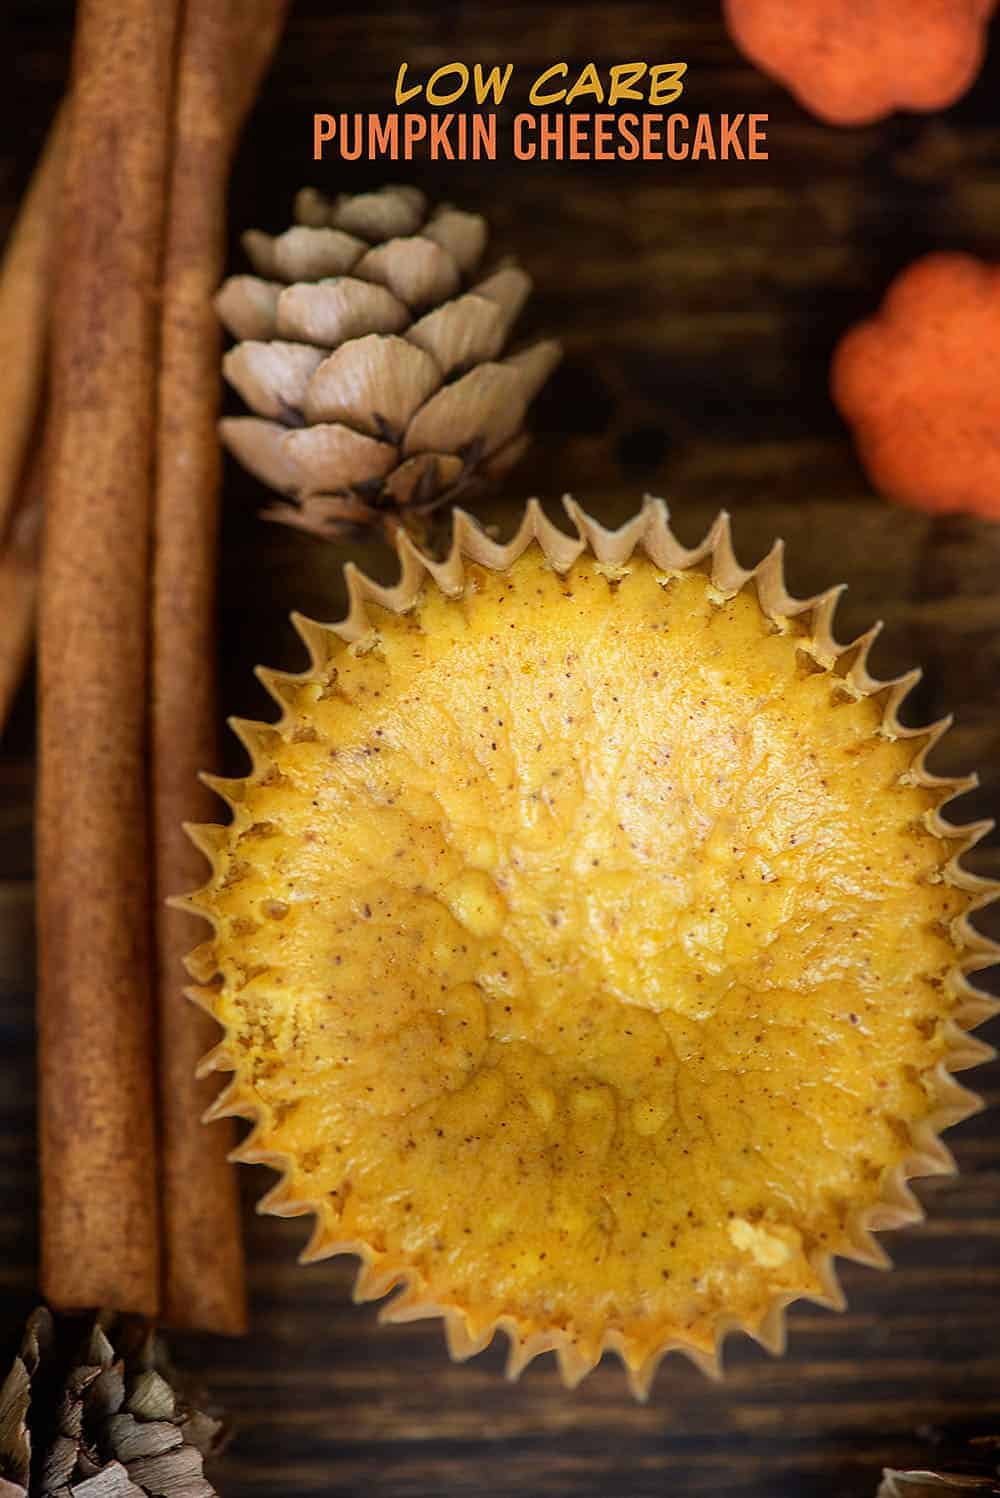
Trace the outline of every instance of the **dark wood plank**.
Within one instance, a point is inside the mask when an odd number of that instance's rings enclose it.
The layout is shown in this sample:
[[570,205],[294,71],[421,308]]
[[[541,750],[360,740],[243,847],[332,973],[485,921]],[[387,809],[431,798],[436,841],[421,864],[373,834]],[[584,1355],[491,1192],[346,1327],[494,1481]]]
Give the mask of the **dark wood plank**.
[[[883,616],[876,666],[888,675],[922,661],[927,675],[911,706],[916,719],[955,710],[958,724],[938,753],[942,773],[980,767],[984,784],[958,808],[971,818],[1000,811],[1000,528],[964,519],[941,523],[890,508],[871,494],[826,394],[828,355],[845,325],[874,306],[896,268],[928,248],[951,245],[1000,254],[1000,40],[977,87],[948,116],[844,133],[821,128],[742,62],[723,35],[716,0],[564,4],[514,0],[486,7],[448,0],[366,6],[299,0],[275,68],[250,127],[233,182],[232,227],[280,227],[299,183],[351,189],[402,175],[380,166],[315,167],[308,158],[312,110],[387,108],[399,60],[423,71],[451,58],[516,61],[519,81],[553,59],[687,58],[690,109],[769,111],[773,158],[750,167],[414,165],[411,176],[430,191],[490,213],[498,249],[518,254],[539,282],[524,331],[559,331],[568,359],[537,408],[535,450],[486,517],[504,528],[529,491],[552,505],[569,489],[607,521],[624,518],[647,488],[668,498],[682,539],[696,540],[721,504],[732,510],[738,553],[751,562],[783,534],[791,585],[802,594],[849,579],[840,625],[845,639]],[[613,1364],[567,1395],[544,1359],[515,1387],[503,1382],[501,1347],[460,1368],[449,1365],[436,1324],[377,1329],[374,1308],[351,1305],[349,1264],[296,1265],[305,1228],[253,1215],[266,1173],[244,1171],[254,1328],[249,1340],[179,1339],[176,1351],[235,1412],[241,1430],[221,1469],[228,1498],[435,1498],[442,1493],[510,1498],[651,1498],[670,1493],[733,1498],[866,1498],[882,1465],[920,1458],[923,1428],[999,1421],[1000,1151],[994,1113],[983,1113],[952,1134],[962,1175],[921,1187],[930,1222],[893,1239],[894,1273],[844,1269],[851,1309],[840,1317],[801,1305],[792,1315],[789,1355],[775,1362],[749,1344],[732,1343],[726,1383],[713,1387],[681,1360],[665,1363],[648,1407],[632,1404]],[[30,929],[30,691],[24,695],[0,762],[0,1333],[9,1346],[34,1293],[35,1221]],[[341,609],[340,567],[347,553],[265,525],[253,516],[262,491],[234,470],[228,472],[221,619],[226,710],[267,713],[250,667],[296,660],[289,608],[333,618]],[[64,76],[72,8],[67,0],[13,0],[2,68],[6,129],[0,137],[0,230],[9,222]],[[376,545],[352,549],[366,567],[389,577],[393,558]],[[1000,875],[997,840],[976,851],[976,868]],[[1000,1101],[1000,1065],[975,1078],[992,1102]]]

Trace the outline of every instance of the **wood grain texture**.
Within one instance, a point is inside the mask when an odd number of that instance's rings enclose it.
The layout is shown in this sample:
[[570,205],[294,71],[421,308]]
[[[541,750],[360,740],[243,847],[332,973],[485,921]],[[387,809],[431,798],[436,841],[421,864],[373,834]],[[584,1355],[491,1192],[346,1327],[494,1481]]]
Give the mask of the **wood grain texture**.
[[[873,308],[897,268],[931,247],[962,247],[1000,257],[1000,36],[978,86],[939,120],[895,119],[876,129],[840,133],[817,125],[741,61],[722,32],[716,0],[563,4],[513,0],[487,7],[445,0],[368,7],[300,0],[235,170],[230,226],[282,227],[299,183],[352,190],[403,175],[399,168],[313,166],[308,157],[312,110],[386,108],[400,59],[423,71],[451,58],[516,61],[519,78],[555,59],[687,58],[690,109],[769,111],[773,159],[753,166],[471,166],[415,163],[410,175],[430,192],[490,213],[496,242],[519,256],[539,283],[522,333],[560,333],[568,358],[537,405],[535,449],[490,517],[504,525],[528,491],[553,503],[566,488],[607,519],[625,515],[645,488],[666,495],[683,540],[696,540],[721,503],[733,512],[737,550],[748,563],[784,534],[792,586],[802,593],[849,578],[840,624],[845,637],[884,617],[874,665],[887,674],[922,661],[927,673],[911,709],[921,719],[954,710],[958,721],[935,761],[943,772],[979,767],[984,783],[957,807],[968,817],[1000,813],[1000,528],[961,519],[939,523],[886,506],[870,492],[825,392],[829,351],[849,321]],[[348,1264],[295,1265],[305,1227],[252,1215],[268,1173],[244,1170],[253,1333],[247,1342],[178,1338],[176,1351],[234,1411],[241,1429],[219,1472],[226,1498],[441,1498],[665,1498],[870,1498],[881,1466],[924,1460],[930,1429],[1000,1422],[1000,1141],[995,1110],[952,1131],[962,1175],[920,1187],[930,1222],[889,1239],[896,1271],[844,1270],[850,1309],[840,1317],[803,1306],[792,1312],[789,1354],[776,1363],[748,1344],[731,1343],[728,1381],[716,1388],[681,1361],[663,1365],[649,1406],[634,1406],[613,1363],[567,1395],[544,1359],[516,1387],[505,1384],[499,1347],[461,1369],[449,1365],[436,1324],[377,1329],[374,1308],[352,1306]],[[229,466],[222,550],[222,681],[228,710],[265,716],[270,710],[249,669],[301,658],[285,617],[290,606],[332,618],[341,608],[338,573],[344,554],[253,519],[264,491]],[[30,984],[23,933],[28,901],[22,884],[6,890],[0,913],[0,1296],[8,1342],[34,1288]],[[69,16],[64,0],[15,6],[20,62],[2,61],[20,132],[0,137],[0,222],[8,221],[61,80]],[[30,731],[24,699],[0,775],[0,871],[8,881],[28,877],[25,827]],[[977,849],[976,867],[1000,876],[997,839]],[[976,1085],[1000,1103],[1000,1065],[978,1071]],[[364,564],[389,576],[391,559],[377,546],[357,549]]]

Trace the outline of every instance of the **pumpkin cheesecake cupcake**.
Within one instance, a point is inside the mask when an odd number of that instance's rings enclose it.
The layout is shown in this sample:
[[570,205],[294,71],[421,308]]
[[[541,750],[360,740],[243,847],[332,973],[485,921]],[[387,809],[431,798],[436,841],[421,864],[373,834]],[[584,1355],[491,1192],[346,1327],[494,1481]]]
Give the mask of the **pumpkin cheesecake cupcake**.
[[969,981],[996,952],[969,920],[996,892],[959,863],[987,826],[952,826],[941,808],[968,784],[931,775],[924,759],[947,725],[911,731],[896,714],[916,675],[881,684],[865,668],[873,633],[844,648],[831,633],[837,590],[806,602],[785,593],[779,547],[751,573],[736,565],[724,516],[693,552],[673,539],[662,504],[651,500],[623,530],[608,533],[567,501],[575,536],[558,531],[532,503],[515,540],[501,547],[461,515],[448,561],[431,562],[400,536],[401,582],[385,589],[349,568],[350,616],[337,627],[297,621],[312,660],[302,675],[261,674],[282,708],[277,724],[234,724],[254,762],[244,780],[212,782],[233,810],[230,825],[192,829],[213,867],[206,886],[184,903],[211,921],[212,935],[189,958],[197,998],[226,1031],[204,1066],[234,1073],[213,1111],[255,1121],[238,1156],[281,1172],[265,1210],[317,1219],[305,1258],[357,1253],[359,1299],[397,1292],[382,1314],[391,1320],[443,1315],[452,1354],[464,1358],[506,1331],[512,1374],[548,1349],[574,1384],[611,1348],[643,1395],[665,1350],[680,1349],[714,1371],[722,1337],[733,1327],[779,1349],[786,1305],[799,1297],[839,1304],[833,1256],[885,1262],[870,1232],[920,1217],[905,1178],[953,1168],[937,1133],[978,1106],[951,1075],[990,1053],[967,1032],[996,1009]]

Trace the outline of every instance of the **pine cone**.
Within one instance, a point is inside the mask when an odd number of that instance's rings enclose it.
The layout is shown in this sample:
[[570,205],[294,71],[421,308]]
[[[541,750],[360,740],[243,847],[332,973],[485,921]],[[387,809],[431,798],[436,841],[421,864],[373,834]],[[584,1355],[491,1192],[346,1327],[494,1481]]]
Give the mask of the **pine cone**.
[[487,228],[484,218],[443,205],[429,212],[425,196],[413,187],[386,187],[379,191],[329,200],[307,188],[295,198],[296,225],[277,237],[250,230],[242,241],[257,274],[230,277],[215,301],[223,323],[240,342],[224,356],[224,374],[256,415],[222,420],[221,433],[229,449],[255,475],[296,502],[272,506],[264,515],[330,537],[355,526],[404,524],[507,470],[527,446],[523,426],[527,407],[561,357],[559,344],[545,340],[502,360],[498,357],[532,286],[526,272],[509,263],[464,290],[486,248]]
[[30,1317],[20,1352],[0,1392],[0,1498],[174,1498],[218,1498],[203,1472],[203,1459],[220,1447],[223,1427],[220,1421],[191,1407],[174,1388],[160,1348],[143,1324],[127,1318],[98,1318],[84,1344],[68,1361],[61,1357],[59,1343],[66,1340],[43,1307]]

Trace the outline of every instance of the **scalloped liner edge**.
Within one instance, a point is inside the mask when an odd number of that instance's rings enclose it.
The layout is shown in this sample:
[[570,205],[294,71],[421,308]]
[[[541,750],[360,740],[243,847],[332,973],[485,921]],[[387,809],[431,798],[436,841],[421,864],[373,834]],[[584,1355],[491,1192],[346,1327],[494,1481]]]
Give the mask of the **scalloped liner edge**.
[[[884,1177],[881,1200],[849,1215],[843,1248],[811,1255],[823,1293],[778,1295],[757,1325],[728,1314],[718,1315],[710,1348],[679,1336],[669,1338],[636,1363],[621,1332],[608,1330],[597,1348],[584,1355],[565,1332],[532,1330],[509,1314],[476,1328],[464,1306],[434,1301],[420,1270],[374,1250],[366,1242],[338,1239],[325,1200],[298,1198],[291,1192],[292,1159],[266,1148],[261,1107],[236,1079],[225,1086],[203,1121],[233,1116],[249,1119],[253,1127],[231,1156],[234,1161],[269,1165],[282,1177],[258,1203],[257,1211],[284,1217],[314,1215],[314,1230],[299,1260],[304,1263],[345,1253],[361,1259],[354,1290],[356,1302],[380,1298],[399,1289],[379,1317],[389,1323],[441,1316],[450,1357],[460,1362],[485,1349],[499,1329],[509,1337],[507,1376],[514,1379],[542,1352],[554,1351],[564,1384],[574,1388],[608,1350],[619,1354],[636,1398],[647,1399],[658,1365],[667,1352],[681,1351],[709,1376],[720,1378],[723,1341],[733,1331],[743,1331],[775,1355],[785,1350],[787,1306],[801,1298],[839,1310],[846,1304],[833,1261],[838,1257],[882,1268],[891,1262],[872,1234],[916,1223],[925,1213],[907,1183],[911,1178],[954,1173],[956,1165],[939,1132],[981,1110],[982,1100],[952,1075],[993,1057],[993,1049],[967,1033],[1000,1012],[1000,1003],[972,984],[969,976],[998,962],[1000,947],[974,927],[968,917],[1000,898],[1000,883],[973,875],[961,866],[961,858],[992,830],[992,821],[953,825],[936,809],[924,815],[930,833],[958,845],[940,877],[976,897],[950,929],[958,956],[950,978],[960,1002],[947,1026],[947,1050],[925,1079],[933,1089],[933,1108],[911,1131],[911,1151]],[[379,585],[349,562],[344,569],[350,607],[342,622],[329,626],[293,613],[292,620],[310,655],[309,667],[297,674],[258,669],[258,675],[285,715],[287,690],[309,679],[344,644],[361,650],[372,632],[367,604],[401,614],[414,605],[428,577],[449,598],[463,593],[466,561],[504,572],[535,542],[556,572],[564,573],[588,550],[608,568],[623,568],[638,548],[665,573],[702,567],[720,596],[732,596],[753,582],[761,609],[780,629],[811,614],[802,645],[824,669],[838,668],[845,690],[857,697],[885,695],[879,732],[893,739],[924,739],[903,781],[945,793],[939,807],[978,784],[977,776],[939,777],[926,769],[926,757],[951,726],[951,718],[909,729],[898,720],[900,706],[922,675],[918,668],[886,682],[871,675],[866,664],[880,624],[844,646],[833,635],[834,612],[846,584],[797,600],[785,588],[781,540],[753,569],[741,568],[733,552],[729,515],[721,511],[700,544],[688,550],[672,535],[665,502],[647,495],[638,514],[615,531],[604,528],[566,495],[562,502],[577,535],[568,535],[549,520],[537,499],[529,499],[515,538],[503,545],[490,538],[467,513],[455,509],[452,548],[443,562],[426,557],[402,531],[395,539],[401,574],[394,586]],[[229,720],[253,762],[249,776],[229,781],[206,774],[203,780],[233,809],[284,718],[273,724]],[[188,956],[189,998],[216,1018],[210,981],[215,974],[204,943]],[[229,828],[208,824],[186,826],[188,834],[215,870]],[[202,1060],[198,1075],[238,1069],[226,1035]],[[198,900],[199,892],[169,902],[212,922]]]

